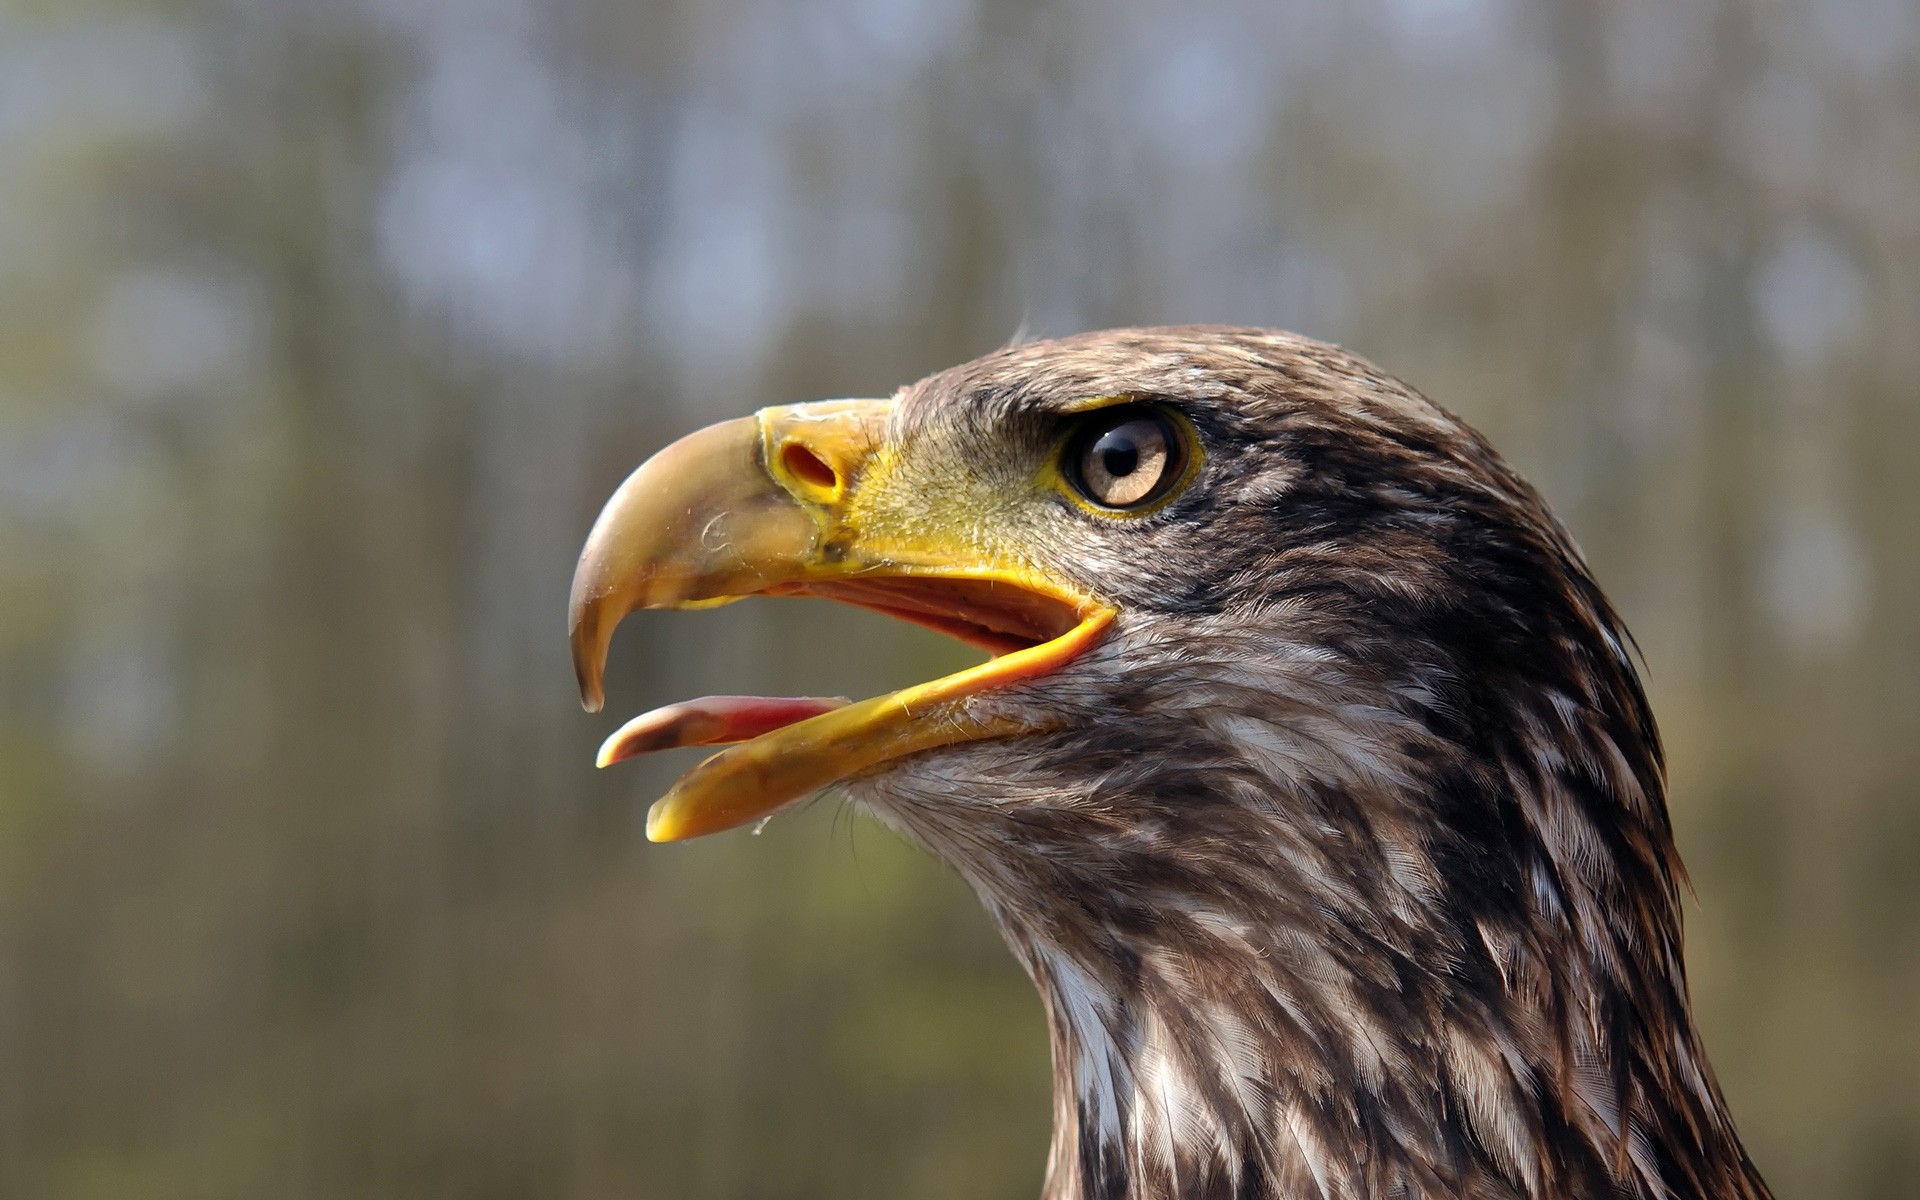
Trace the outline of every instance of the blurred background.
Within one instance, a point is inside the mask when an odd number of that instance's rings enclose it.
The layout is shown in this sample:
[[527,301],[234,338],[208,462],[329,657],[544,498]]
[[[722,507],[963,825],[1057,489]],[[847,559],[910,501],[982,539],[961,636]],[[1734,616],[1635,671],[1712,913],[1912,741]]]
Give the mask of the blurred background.
[[1144,4],[1103,0],[0,0],[0,1195],[38,1198],[1033,1197],[1049,1114],[1040,1008],[966,891],[929,859],[831,800],[747,834],[661,848],[643,842],[644,807],[687,760],[592,771],[598,738],[640,708],[711,691],[871,694],[968,660],[933,636],[866,614],[787,600],[633,619],[616,648],[608,713],[581,714],[566,657],[564,608],[572,563],[599,502],[642,456],[694,426],[779,401],[879,393],[1028,333],[1183,320],[1284,326],[1352,346],[1479,424],[1558,506],[1639,637],[1672,756],[1674,820],[1696,884],[1688,941],[1700,1022],[1752,1152],[1783,1197],[1920,1197],[1920,255],[1920,7],[1908,0],[1389,0]]

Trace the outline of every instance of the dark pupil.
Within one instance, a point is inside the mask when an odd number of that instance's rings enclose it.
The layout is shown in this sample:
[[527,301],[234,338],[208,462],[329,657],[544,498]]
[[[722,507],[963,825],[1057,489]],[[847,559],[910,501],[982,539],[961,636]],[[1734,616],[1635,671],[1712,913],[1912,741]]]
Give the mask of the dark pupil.
[[1121,478],[1131,474],[1138,465],[1140,456],[1139,449],[1132,437],[1122,430],[1116,430],[1103,435],[1096,445],[1095,450],[1106,473],[1113,478]]

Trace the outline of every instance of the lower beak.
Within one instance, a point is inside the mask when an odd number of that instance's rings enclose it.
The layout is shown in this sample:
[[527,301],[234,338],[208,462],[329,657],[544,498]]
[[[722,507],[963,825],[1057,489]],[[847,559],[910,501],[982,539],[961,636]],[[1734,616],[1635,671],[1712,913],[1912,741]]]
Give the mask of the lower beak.
[[1020,562],[986,560],[965,530],[948,530],[929,512],[908,531],[862,528],[862,496],[887,484],[889,401],[836,401],[769,409],[692,433],[648,460],[615,491],[590,533],[573,580],[570,639],[585,708],[602,707],[604,658],[618,622],[637,608],[705,607],[754,594],[825,596],[916,621],[995,652],[991,661],[949,676],[856,703],[719,697],[646,713],[612,736],[601,752],[602,765],[642,752],[679,746],[739,742],[689,771],[650,811],[646,832],[655,842],[690,838],[757,820],[810,793],[907,755],[963,742],[1035,732],[1047,723],[973,698],[1056,670],[1095,643],[1112,618],[1112,609]]

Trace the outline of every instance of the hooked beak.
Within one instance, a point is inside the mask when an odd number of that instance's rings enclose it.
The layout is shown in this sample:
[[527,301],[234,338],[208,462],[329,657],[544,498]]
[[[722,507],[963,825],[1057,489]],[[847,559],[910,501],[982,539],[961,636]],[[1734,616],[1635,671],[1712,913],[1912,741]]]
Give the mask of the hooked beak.
[[851,400],[778,407],[696,431],[644,462],[613,494],[590,532],[573,580],[570,625],[574,664],[586,710],[601,709],[607,649],[620,619],[638,608],[703,608],[755,594],[820,596],[870,608],[956,636],[995,656],[977,667],[860,702],[803,698],[709,697],[642,714],[607,739],[599,765],[665,748],[736,743],[685,774],[650,810],[646,832],[652,841],[680,840],[752,822],[827,786],[907,755],[956,743],[1036,732],[1046,723],[969,701],[980,694],[1054,672],[1095,643],[1114,617],[1113,609],[1025,563],[983,550],[961,520],[943,520],[936,504],[921,507],[910,527],[876,516],[871,497],[888,486],[894,453],[887,436],[893,401]]

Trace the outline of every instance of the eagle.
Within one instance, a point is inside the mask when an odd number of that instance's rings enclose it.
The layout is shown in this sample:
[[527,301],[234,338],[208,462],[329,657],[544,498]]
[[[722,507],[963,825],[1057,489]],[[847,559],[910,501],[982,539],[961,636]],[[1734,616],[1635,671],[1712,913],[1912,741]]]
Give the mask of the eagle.
[[1625,628],[1544,500],[1461,419],[1351,352],[1285,332],[1164,326],[1018,343],[879,398],[775,406],[692,433],[643,463],[614,493],[589,535],[572,584],[570,642],[586,708],[599,710],[606,651],[619,620],[638,608],[699,608],[757,595],[826,597],[928,626],[987,652],[979,666],[867,700],[709,696],[637,716],[605,742],[600,765],[671,747],[720,745],[649,810],[647,836],[671,842],[754,822],[829,787],[934,854],[968,882],[1040,994],[1050,1035],[1054,1100],[1045,1200],[1764,1198],[1770,1194],[1739,1140],[1690,1012],[1682,953],[1682,870],[1666,809],[1663,753]]

